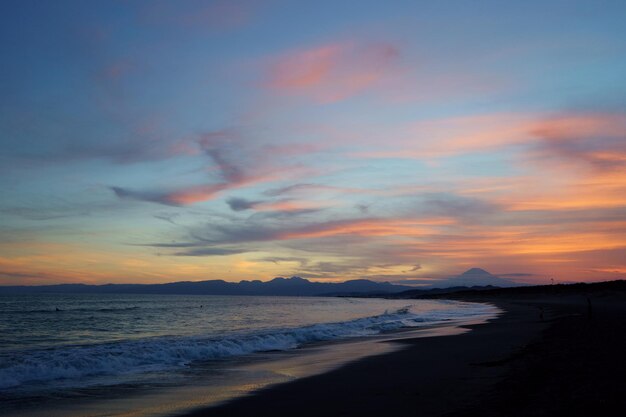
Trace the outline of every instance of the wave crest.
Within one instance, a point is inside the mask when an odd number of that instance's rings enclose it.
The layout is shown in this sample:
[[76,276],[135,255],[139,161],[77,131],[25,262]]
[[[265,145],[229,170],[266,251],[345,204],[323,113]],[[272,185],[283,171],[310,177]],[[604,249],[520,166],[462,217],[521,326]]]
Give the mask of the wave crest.
[[164,337],[87,346],[69,346],[53,349],[45,349],[4,354],[0,363],[0,389],[16,388],[29,383],[38,383],[61,379],[75,379],[77,384],[84,385],[82,379],[96,376],[151,372],[187,366],[196,361],[205,361],[249,354],[256,352],[293,349],[308,343],[363,336],[367,336],[408,327],[417,327],[464,316],[472,316],[486,313],[485,308],[461,309],[456,308],[417,314],[411,313],[408,306],[393,312],[344,322],[318,324],[295,328],[276,329],[218,339],[197,337]]

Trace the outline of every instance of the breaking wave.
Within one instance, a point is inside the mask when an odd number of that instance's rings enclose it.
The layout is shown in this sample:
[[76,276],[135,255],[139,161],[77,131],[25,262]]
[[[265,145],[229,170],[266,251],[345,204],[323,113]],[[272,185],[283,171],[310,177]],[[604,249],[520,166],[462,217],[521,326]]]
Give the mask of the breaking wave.
[[361,318],[344,322],[317,324],[295,328],[275,329],[220,338],[186,337],[160,337],[95,345],[79,345],[50,349],[41,349],[24,352],[6,352],[0,358],[0,389],[16,388],[28,383],[44,383],[55,380],[64,380],[72,384],[83,385],[85,378],[92,377],[152,372],[189,366],[197,361],[206,361],[250,354],[255,352],[292,349],[308,343],[379,334],[404,328],[417,327],[464,317],[480,315],[490,311],[488,306],[475,304],[473,308],[461,308],[457,305],[449,309],[418,314],[411,313],[409,307],[375,316]]

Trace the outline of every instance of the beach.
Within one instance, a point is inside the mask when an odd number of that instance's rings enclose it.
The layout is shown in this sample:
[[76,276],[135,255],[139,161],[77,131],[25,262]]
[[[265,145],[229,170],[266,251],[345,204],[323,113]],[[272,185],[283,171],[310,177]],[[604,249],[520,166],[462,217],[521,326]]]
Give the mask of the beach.
[[[482,322],[497,315],[500,311],[492,305],[444,300],[414,300],[386,298],[222,296],[33,294],[29,295],[4,295],[0,299],[5,338],[13,342],[2,345],[0,352],[0,400],[2,415],[23,417],[170,416],[227,402],[263,388],[331,371],[361,358],[399,350],[400,344],[382,342],[388,340],[458,334],[469,331],[458,325]],[[29,338],[21,336],[27,330],[36,336]]]
[[0,0],[0,375],[0,417],[626,417],[626,0],[273,1],[261,0]]
[[[440,300],[398,300],[364,299],[360,308],[377,308],[391,300],[394,305],[415,304],[440,308],[452,306],[455,310],[438,310],[447,315],[455,311],[458,319],[446,320],[435,310],[424,310],[421,316],[394,312],[366,320],[368,328],[380,321],[395,330],[365,337],[314,342],[295,349],[260,351],[237,358],[212,360],[179,370],[173,368],[161,371],[163,383],[124,384],[55,390],[52,394],[11,399],[5,391],[3,415],[38,417],[131,416],[199,417],[204,416],[319,416],[407,415],[457,417],[484,416],[621,416],[626,406],[626,392],[623,377],[626,373],[626,293],[621,282],[583,286],[526,287],[429,295]],[[302,312],[302,302],[336,304],[336,308],[360,301],[335,299],[283,299],[287,303],[296,302]],[[396,328],[409,317],[419,320],[429,314],[432,321],[415,328]],[[128,311],[125,300],[116,314],[135,314],[149,307]],[[180,301],[172,300],[171,311],[178,315]],[[64,379],[63,384],[78,383],[79,379]],[[304,326],[297,333],[309,332],[311,327]],[[245,302],[269,302],[248,298]],[[348,321],[352,327],[362,321]]]
[[472,331],[452,336],[417,338],[392,342],[403,344],[399,350],[362,359],[325,373],[262,389],[252,394],[215,407],[198,409],[184,415],[188,417],[213,416],[286,415],[313,416],[413,415],[422,416],[569,416],[622,416],[626,402],[624,377],[626,370],[623,354],[626,350],[626,305],[623,292],[598,291],[594,293],[552,294],[507,294],[459,296],[466,299],[494,303],[505,312],[488,323],[469,326]]

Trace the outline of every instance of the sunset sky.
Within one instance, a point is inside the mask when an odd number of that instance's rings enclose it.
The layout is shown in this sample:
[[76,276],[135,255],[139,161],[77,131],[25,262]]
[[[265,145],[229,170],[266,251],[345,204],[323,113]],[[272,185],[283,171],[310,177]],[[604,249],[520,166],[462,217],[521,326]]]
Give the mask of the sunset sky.
[[4,1],[0,5],[0,284],[159,282],[216,279],[234,281],[296,275],[315,280],[338,281],[358,278],[425,285],[476,266],[521,282],[586,281],[626,278],[626,2],[622,1],[172,1]]

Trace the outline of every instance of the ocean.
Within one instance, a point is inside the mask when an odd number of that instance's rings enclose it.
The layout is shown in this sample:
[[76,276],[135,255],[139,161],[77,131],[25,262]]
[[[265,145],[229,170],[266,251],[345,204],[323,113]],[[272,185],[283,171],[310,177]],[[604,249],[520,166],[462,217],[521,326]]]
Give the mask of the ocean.
[[294,351],[312,344],[361,339],[379,335],[493,315],[496,308],[490,305],[436,300],[392,300],[368,298],[235,296],[131,295],[79,295],[0,295],[0,401],[18,408],[26,402],[41,402],[51,398],[70,398],[88,391],[92,398],[123,386],[126,390],[133,387],[149,388],[184,384],[191,374],[196,380],[203,375],[210,380],[211,363],[223,361],[235,362],[248,359],[263,352]]

